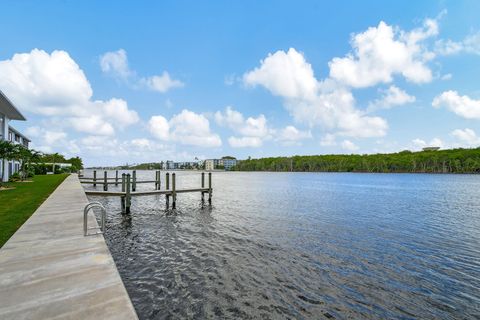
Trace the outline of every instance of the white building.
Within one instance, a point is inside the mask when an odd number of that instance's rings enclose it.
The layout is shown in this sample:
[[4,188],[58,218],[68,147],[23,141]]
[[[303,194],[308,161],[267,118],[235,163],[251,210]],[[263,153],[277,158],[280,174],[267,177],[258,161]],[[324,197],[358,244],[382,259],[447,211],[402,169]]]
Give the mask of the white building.
[[223,166],[225,170],[231,170],[232,168],[232,167],[236,166],[237,162],[237,160],[235,159],[227,158],[223,158],[219,161],[221,161]]
[[217,169],[220,167],[226,170],[229,170],[237,164],[237,160],[235,158],[229,157],[224,157],[221,159],[209,159],[205,160],[205,170],[210,171]]
[[216,159],[207,159],[207,161],[206,159],[204,163],[205,165],[205,170],[209,171],[213,171],[215,168],[215,163]]
[[[0,89],[0,140],[6,140],[16,144],[21,144],[28,148],[30,140],[18,131],[10,126],[10,120],[18,120],[25,121],[25,118],[13,104],[3,93]],[[4,172],[3,177],[4,181],[8,181],[10,175],[14,173],[19,171],[20,167],[20,162],[16,161],[7,161],[0,158],[0,177],[2,176],[2,172]]]

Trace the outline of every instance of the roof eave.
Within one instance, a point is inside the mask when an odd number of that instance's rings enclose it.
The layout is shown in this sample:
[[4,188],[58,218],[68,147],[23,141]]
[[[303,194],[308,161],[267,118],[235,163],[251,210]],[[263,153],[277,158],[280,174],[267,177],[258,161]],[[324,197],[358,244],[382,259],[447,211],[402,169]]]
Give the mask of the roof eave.
[[8,98],[0,89],[0,107],[5,107],[0,109],[4,109],[6,113],[5,113],[8,118],[12,120],[18,120],[25,121],[26,119],[23,115]]

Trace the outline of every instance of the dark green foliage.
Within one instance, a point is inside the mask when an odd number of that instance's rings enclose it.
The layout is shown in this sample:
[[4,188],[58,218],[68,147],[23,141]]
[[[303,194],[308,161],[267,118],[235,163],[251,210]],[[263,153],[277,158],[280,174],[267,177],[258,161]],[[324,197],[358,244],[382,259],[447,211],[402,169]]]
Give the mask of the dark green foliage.
[[[73,157],[68,159],[63,156],[63,155],[56,153],[52,154],[45,154],[41,155],[39,160],[38,163],[72,163],[72,167],[67,171],[76,172],[81,169],[83,169],[83,163],[81,158],[77,156],[78,157]],[[65,171],[64,169],[62,172]],[[50,169],[51,171],[51,166]]]
[[48,172],[47,165],[43,164],[39,163],[41,164],[37,164],[33,165],[34,173],[37,175],[43,175],[47,173]]
[[21,177],[19,173],[17,172],[13,173],[9,178],[9,182],[17,182],[21,180]]
[[418,152],[404,151],[396,153],[386,154],[354,155],[326,155],[265,158],[245,160],[239,161],[233,170],[242,171],[273,171],[328,172],[371,172],[386,173],[391,172],[406,173],[410,172],[415,173],[480,173],[480,148],[474,149],[457,149],[433,151],[422,151]]

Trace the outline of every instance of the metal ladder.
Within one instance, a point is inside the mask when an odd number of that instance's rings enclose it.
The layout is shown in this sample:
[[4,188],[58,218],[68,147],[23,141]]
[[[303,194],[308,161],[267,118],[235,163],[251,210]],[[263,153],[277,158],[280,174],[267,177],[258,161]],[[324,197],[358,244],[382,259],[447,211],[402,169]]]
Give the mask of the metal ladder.
[[[84,236],[103,234],[105,230],[106,210],[103,205],[99,202],[90,202],[85,206],[84,211]],[[88,227],[88,212],[94,208],[100,208],[101,210],[101,223],[100,227]],[[93,230],[91,229],[97,230],[101,230],[94,233],[89,233],[88,230]]]

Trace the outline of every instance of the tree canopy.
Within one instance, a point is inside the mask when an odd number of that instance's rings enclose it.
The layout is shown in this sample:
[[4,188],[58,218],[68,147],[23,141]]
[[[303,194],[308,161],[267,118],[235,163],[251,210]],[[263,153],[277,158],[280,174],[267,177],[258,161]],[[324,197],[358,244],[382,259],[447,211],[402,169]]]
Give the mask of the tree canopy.
[[385,173],[392,172],[405,173],[409,172],[416,173],[480,173],[480,148],[472,149],[464,149],[460,148],[456,149],[433,151],[422,151],[418,152],[404,151],[396,153],[385,154],[345,155],[317,155],[307,156],[277,157],[254,159],[250,159],[239,161],[234,169],[238,171],[273,171],[328,172],[372,172]]

